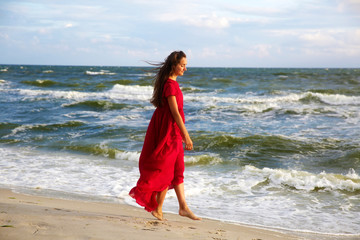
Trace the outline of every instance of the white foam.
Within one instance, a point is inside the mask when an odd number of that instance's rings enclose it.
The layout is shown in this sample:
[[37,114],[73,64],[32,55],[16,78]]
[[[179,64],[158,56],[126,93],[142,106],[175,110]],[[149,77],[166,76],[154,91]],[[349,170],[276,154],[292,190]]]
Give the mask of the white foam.
[[[223,161],[219,156],[212,154],[213,155],[209,155],[201,154],[203,155],[185,156],[184,158],[184,162],[187,163],[193,164],[200,163],[204,162],[204,164],[217,164],[223,162]],[[118,151],[117,151],[114,158],[118,159],[136,162],[138,162],[140,157],[141,152]]]
[[[257,168],[249,165],[241,168],[231,168],[225,171],[213,170],[209,169],[212,165],[207,165],[207,170],[188,167],[185,173],[185,185],[187,200],[193,211],[202,216],[228,221],[252,224],[277,228],[292,229],[307,231],[342,234],[357,233],[360,222],[360,213],[352,210],[360,199],[355,195],[345,198],[341,191],[359,191],[360,177],[353,169],[346,175],[323,173],[316,174],[303,171],[297,171],[282,169]],[[79,155],[62,152],[43,152],[28,148],[0,147],[0,167],[1,171],[0,180],[1,186],[15,188],[24,188],[51,190],[93,196],[119,197],[124,198],[126,202],[135,203],[128,195],[129,190],[134,186],[139,177],[138,164],[139,152],[117,151],[115,161],[99,156]],[[178,205],[174,191],[169,191],[164,210],[177,213]],[[317,198],[316,188],[322,188],[318,191],[328,191],[330,196],[325,198]],[[196,160],[202,156],[186,157],[186,161]],[[302,221],[301,227],[297,224]]]
[[125,74],[128,76],[132,76],[147,77],[152,77],[156,75],[155,73],[151,72],[147,72],[143,73],[129,74]]
[[132,161],[134,162],[138,162],[140,155],[140,153],[138,152],[132,152],[126,151],[124,152],[116,152],[115,157],[117,159]]
[[280,93],[283,95],[277,96],[254,96],[246,94],[242,95],[235,95],[231,97],[220,97],[215,95],[203,94],[187,94],[184,98],[188,101],[195,101],[208,103],[213,104],[219,103],[248,104],[267,104],[290,103],[295,103],[300,101],[301,99],[312,96],[320,98],[324,102],[333,105],[347,105],[360,104],[360,97],[354,96],[348,96],[337,94],[325,94],[319,93],[305,92],[303,93]]
[[110,166],[105,164],[107,160],[99,157],[76,155],[65,153],[56,153],[48,152],[44,153],[34,150],[23,148],[0,148],[0,154],[2,157],[0,160],[0,166],[1,170],[0,181],[3,186],[16,187],[22,187],[47,189],[94,196],[110,196],[117,197],[120,192],[125,191],[129,191],[128,187],[135,184],[138,177],[138,171],[136,167],[128,167]]
[[47,81],[49,80],[47,80],[37,79],[36,82],[41,84]]
[[45,70],[41,72],[45,73],[53,73],[55,71],[51,70]]
[[[7,135],[3,136],[3,138],[5,138],[17,135],[20,133],[24,132],[33,128],[41,127],[45,127],[49,125],[47,124],[24,124],[22,125],[17,127],[11,130],[11,133]],[[80,122],[85,123],[84,121],[80,121],[78,120],[75,122],[82,123]],[[61,124],[60,122],[59,124]]]
[[[278,93],[278,95],[262,96],[256,96],[247,93],[242,95],[234,94],[230,94],[223,96],[215,92],[211,93],[190,93],[184,94],[185,106],[195,106],[218,114],[219,110],[230,111],[236,114],[239,112],[246,114],[255,114],[269,112],[269,114],[278,112],[283,113],[288,111],[303,115],[306,114],[319,114],[319,111],[328,114],[329,116],[342,117],[358,122],[357,118],[358,106],[360,103],[360,97],[335,94],[326,94],[306,92],[302,93]],[[131,101],[149,102],[154,88],[150,86],[126,85],[115,84],[112,89],[102,92],[59,91],[31,89],[21,89],[11,90],[19,93],[22,100],[51,99],[64,99],[72,101],[70,105],[80,101],[91,100],[105,100],[118,102]],[[316,103],[304,104],[301,100],[308,97],[315,97],[320,99],[321,103]],[[202,118],[201,113],[194,118]],[[344,108],[339,108],[339,106],[347,106]]]
[[113,88],[108,92],[112,98],[115,98],[120,97],[123,99],[133,100],[134,99],[147,101],[150,99],[153,92],[153,87],[149,86],[143,86],[135,85],[129,86],[131,85],[125,85],[115,84]]
[[61,99],[65,99],[79,101],[99,99],[129,100],[133,100],[148,101],[151,97],[152,91],[152,87],[144,86],[134,86],[122,85],[116,84],[111,90],[103,92],[91,92],[69,91],[48,90],[26,89],[18,89],[17,91],[26,99],[42,98]]
[[207,165],[208,164],[216,164],[221,163],[224,161],[216,154],[211,154],[209,155],[203,154],[201,155],[185,156],[184,158],[184,162],[190,164],[198,164],[196,163],[202,164],[202,163]]
[[360,104],[360,97],[356,96],[349,96],[338,94],[330,94],[312,93],[308,93],[314,96],[318,97],[324,102],[333,105],[356,105]]
[[[242,168],[231,170],[223,173],[207,171],[187,171],[185,186],[187,190],[188,201],[197,214],[208,217],[221,216],[221,219],[237,222],[284,229],[295,229],[299,231],[309,231],[336,234],[351,234],[358,233],[358,227],[360,223],[360,212],[355,210],[358,197],[352,200],[342,194],[342,191],[354,192],[360,189],[359,175],[352,170],[346,175],[323,173],[316,174],[303,171],[297,171],[282,169],[257,168],[249,165]],[[164,208],[176,212],[177,204],[173,201],[171,206]],[[201,207],[206,201],[206,208]],[[322,192],[329,192],[323,196]],[[300,227],[297,222],[302,222]]]
[[348,178],[356,180],[360,180],[360,176],[356,173],[354,169],[350,169],[349,171],[345,176]]
[[116,75],[116,73],[113,73],[107,70],[101,70],[98,72],[90,71],[86,71],[85,74],[90,75]]
[[[202,109],[206,109],[205,115],[209,116],[213,112],[217,117],[220,113],[238,115],[239,113],[247,115],[263,113],[269,115],[278,114],[276,113],[285,114],[292,113],[302,115],[314,115],[325,114],[332,117],[337,117],[344,118],[355,123],[355,124],[359,122],[358,116],[358,108],[360,104],[360,97],[352,96],[324,94],[307,92],[301,93],[288,93],[280,92],[276,95],[258,96],[251,94],[232,95],[228,94],[224,96],[214,93],[189,93],[184,95],[185,106],[192,105]],[[319,102],[304,103],[302,100],[310,97],[318,98]],[[201,113],[195,116],[195,118],[202,118]]]
[[193,101],[204,102],[212,104],[220,103],[247,104],[260,104],[286,102],[296,102],[298,101],[306,95],[304,94],[300,94],[292,93],[282,96],[272,96],[270,97],[266,96],[262,97],[256,96],[249,96],[248,94],[242,95],[235,95],[231,97],[227,97],[209,96],[209,92],[205,94],[188,94],[185,96],[185,100],[189,101]]
[[[11,133],[3,137],[5,138],[9,137],[14,136],[20,132],[23,132],[34,127],[36,125],[30,124],[24,124],[22,125],[17,127],[11,130]],[[42,125],[45,126],[45,124]]]
[[319,174],[315,174],[303,171],[290,170],[280,169],[273,169],[267,168],[261,169],[251,166],[246,166],[243,172],[246,172],[258,174],[265,178],[270,180],[270,183],[274,186],[284,186],[293,187],[298,190],[313,191],[319,189],[326,191],[346,190],[347,191],[352,192],[360,190],[360,179],[359,175],[355,173],[354,169],[350,169],[348,175],[332,174],[324,172]]

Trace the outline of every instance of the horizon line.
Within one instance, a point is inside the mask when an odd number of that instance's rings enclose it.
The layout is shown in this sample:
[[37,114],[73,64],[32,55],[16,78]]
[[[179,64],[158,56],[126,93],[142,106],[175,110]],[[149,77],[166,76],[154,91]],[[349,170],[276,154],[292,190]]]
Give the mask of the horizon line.
[[[244,68],[263,69],[360,69],[360,65],[359,67],[306,67],[269,67],[271,66],[263,67],[259,67],[241,66],[243,67],[237,66],[238,67],[230,66],[226,67],[222,66],[190,66],[189,69],[192,68],[235,68],[242,69],[240,68],[246,69]],[[59,66],[67,67],[65,66],[71,67],[69,66],[84,67],[130,67],[137,68],[135,67],[142,68],[151,68],[151,66],[131,65],[92,65],[76,64],[72,65],[68,64],[35,64],[37,63],[31,64],[30,64],[8,63],[0,63],[0,66],[10,65],[13,66],[52,66],[56,67]]]

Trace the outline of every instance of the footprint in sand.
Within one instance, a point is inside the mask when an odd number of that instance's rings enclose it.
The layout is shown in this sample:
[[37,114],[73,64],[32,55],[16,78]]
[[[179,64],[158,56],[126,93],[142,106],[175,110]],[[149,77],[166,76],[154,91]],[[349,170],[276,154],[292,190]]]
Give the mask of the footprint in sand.
[[157,221],[148,221],[147,224],[154,225],[154,226],[159,225],[159,222]]
[[144,228],[141,230],[150,231],[155,231],[157,229],[151,228]]
[[71,212],[72,211],[64,209],[58,208],[54,208],[54,210],[67,212]]
[[46,230],[51,226],[46,223],[39,222],[41,223],[31,223],[28,225],[32,226],[36,228],[34,232],[33,231],[33,235],[37,234],[39,231],[40,230]]

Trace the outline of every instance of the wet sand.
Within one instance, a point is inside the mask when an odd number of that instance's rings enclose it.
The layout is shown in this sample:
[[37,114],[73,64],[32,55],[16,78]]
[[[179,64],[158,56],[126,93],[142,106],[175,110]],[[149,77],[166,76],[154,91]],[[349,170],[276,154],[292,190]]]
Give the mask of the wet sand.
[[15,193],[7,189],[0,189],[0,240],[14,240],[49,239],[53,240],[76,239],[108,240],[106,239],[161,239],[213,239],[218,240],[223,239],[260,240],[282,240],[305,239],[316,239],[306,237],[293,233],[283,233],[276,231],[206,219],[195,221],[174,214],[164,213],[166,221],[158,221],[149,213],[140,208],[122,204],[68,200],[21,194]]

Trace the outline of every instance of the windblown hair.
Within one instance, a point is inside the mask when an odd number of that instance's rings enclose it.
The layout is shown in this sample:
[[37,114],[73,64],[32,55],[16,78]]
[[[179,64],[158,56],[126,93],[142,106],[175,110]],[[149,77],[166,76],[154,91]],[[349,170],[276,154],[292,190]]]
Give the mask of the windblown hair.
[[175,68],[180,62],[182,58],[186,57],[185,53],[181,51],[174,51],[166,58],[164,62],[158,63],[148,63],[154,66],[158,66],[152,71],[156,72],[156,74],[153,80],[154,89],[152,97],[150,101],[155,107],[161,107],[162,105],[162,97],[165,83],[174,72]]

